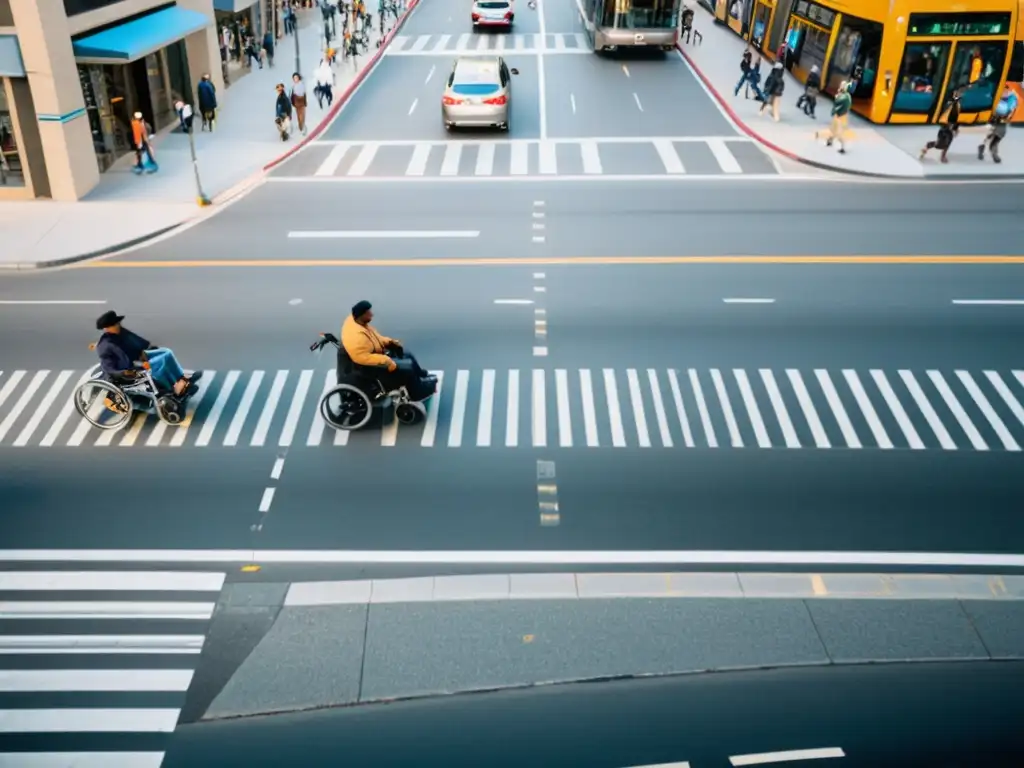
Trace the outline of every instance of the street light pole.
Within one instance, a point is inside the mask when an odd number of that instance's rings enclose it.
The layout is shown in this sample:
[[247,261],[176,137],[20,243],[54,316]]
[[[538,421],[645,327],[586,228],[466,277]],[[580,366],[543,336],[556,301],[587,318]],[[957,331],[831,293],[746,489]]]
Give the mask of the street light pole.
[[[295,72],[302,73],[300,58],[300,45],[299,40],[298,17],[296,13],[295,18],[295,23],[293,29],[293,33],[295,40]],[[291,12],[294,12],[293,7]]]
[[203,207],[211,205],[211,201],[206,195],[202,187],[197,154],[195,144],[193,128],[193,121],[194,115],[192,106],[179,102],[178,107],[178,111],[182,126],[188,135],[191,158],[193,166],[196,189],[196,201],[199,206]]

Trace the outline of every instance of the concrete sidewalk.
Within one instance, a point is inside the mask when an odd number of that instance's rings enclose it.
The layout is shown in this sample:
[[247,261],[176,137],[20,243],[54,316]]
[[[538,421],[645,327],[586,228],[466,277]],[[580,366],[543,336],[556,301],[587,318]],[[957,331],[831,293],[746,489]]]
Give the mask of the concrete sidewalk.
[[[817,120],[813,120],[796,109],[795,104],[803,90],[802,84],[789,74],[780,108],[781,122],[775,123],[768,113],[758,115],[760,102],[733,93],[740,76],[739,62],[746,43],[728,29],[715,23],[713,16],[703,5],[696,4],[694,26],[703,36],[702,44],[684,43],[679,48],[707,89],[743,132],[774,151],[799,161],[831,170],[862,175],[904,178],[980,179],[1024,178],[1024,132],[1012,131],[1004,143],[1001,164],[978,160],[976,151],[987,128],[983,126],[964,126],[949,155],[949,162],[941,165],[935,152],[922,162],[917,158],[921,148],[937,134],[937,126],[877,126],[855,114],[850,114],[847,152],[843,155],[814,136],[828,127],[832,100],[823,94],[818,101]],[[762,80],[773,63],[765,56],[762,65]]]
[[[282,142],[274,124],[275,83],[290,83],[295,67],[295,36],[286,36],[277,42],[273,69],[266,64],[234,79],[230,87],[218,92],[218,119],[216,132],[201,132],[197,118],[194,133],[203,191],[215,204],[206,208],[199,208],[188,138],[176,124],[160,133],[153,142],[159,173],[138,177],[132,172],[133,154],[122,158],[102,176],[99,186],[83,201],[71,203],[45,201],[0,203],[0,237],[6,245],[0,252],[0,269],[32,269],[58,266],[120,250],[216,213],[219,207],[262,180],[264,167],[304,141],[296,129],[287,143]],[[338,59],[335,65],[334,109],[320,108],[312,92],[312,79],[323,53],[323,24],[319,9],[301,10],[298,31],[301,72],[309,90],[307,122],[310,138],[337,110],[378,57],[379,27],[375,12],[369,47],[356,58]],[[385,43],[390,41],[405,17],[386,26]]]

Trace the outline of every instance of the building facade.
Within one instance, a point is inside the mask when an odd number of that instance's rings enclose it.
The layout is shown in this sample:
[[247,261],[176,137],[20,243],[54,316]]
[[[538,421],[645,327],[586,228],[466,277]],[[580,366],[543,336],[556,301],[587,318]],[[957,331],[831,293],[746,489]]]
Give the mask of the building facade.
[[79,200],[100,183],[100,175],[131,150],[130,117],[140,111],[157,132],[176,121],[174,101],[195,102],[195,85],[206,72],[223,94],[221,35],[216,23],[244,17],[257,21],[264,14],[260,0],[0,0],[0,200],[44,198],[66,201]]

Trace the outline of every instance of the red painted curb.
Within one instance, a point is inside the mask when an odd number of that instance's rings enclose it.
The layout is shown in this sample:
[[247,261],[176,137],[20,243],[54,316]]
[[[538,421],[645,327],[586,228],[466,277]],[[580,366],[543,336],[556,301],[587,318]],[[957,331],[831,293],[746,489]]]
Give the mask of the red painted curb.
[[383,39],[382,43],[370,60],[359,72],[340,96],[336,97],[334,103],[328,112],[317,125],[301,141],[286,152],[263,167],[263,171],[269,171],[289,158],[319,137],[330,123],[334,120],[344,106],[379,61],[386,49],[400,30],[411,13],[418,5],[419,0],[412,0],[395,25]]

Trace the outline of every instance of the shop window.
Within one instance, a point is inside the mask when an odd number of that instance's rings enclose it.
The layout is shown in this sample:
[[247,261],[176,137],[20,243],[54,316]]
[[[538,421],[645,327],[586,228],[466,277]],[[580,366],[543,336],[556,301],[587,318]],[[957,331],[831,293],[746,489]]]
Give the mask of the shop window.
[[1007,42],[994,42],[976,43],[960,42],[957,46],[951,67],[945,102],[959,88],[961,92],[961,111],[966,112],[977,112],[991,109],[996,99],[1006,58]]
[[925,43],[910,43],[906,46],[898,80],[897,92],[894,100],[893,111],[903,113],[928,114],[935,108],[946,70],[950,48],[950,43],[929,44]]
[[834,48],[828,70],[828,81],[825,87],[826,92],[836,94],[841,83],[850,82],[854,83],[853,98],[858,99],[870,99],[873,93],[876,80],[878,62],[881,49],[883,29],[882,24],[844,15]]
[[68,17],[92,11],[115,4],[121,0],[64,0],[64,7]]
[[0,77],[0,186],[25,186],[25,181],[15,134],[11,111],[7,98],[7,82]]

